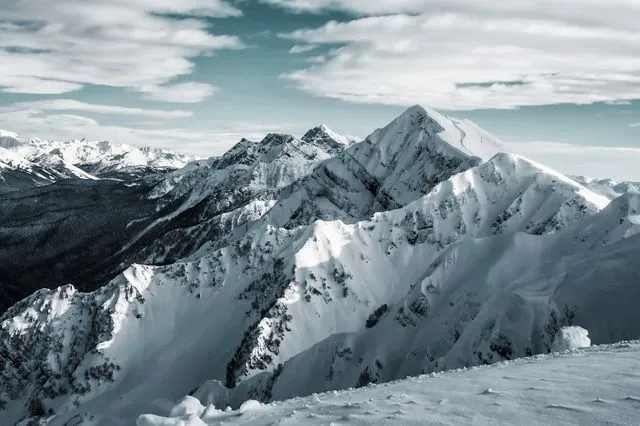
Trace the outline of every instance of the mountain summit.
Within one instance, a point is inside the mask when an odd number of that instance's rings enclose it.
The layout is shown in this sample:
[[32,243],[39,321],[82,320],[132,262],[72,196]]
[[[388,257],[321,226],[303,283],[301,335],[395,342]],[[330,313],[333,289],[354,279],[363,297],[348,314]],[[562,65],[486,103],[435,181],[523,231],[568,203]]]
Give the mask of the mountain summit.
[[318,145],[318,146],[325,147],[330,153],[335,154],[339,152],[346,147],[356,142],[358,138],[342,135],[333,131],[323,124],[308,131],[301,139],[306,142]]

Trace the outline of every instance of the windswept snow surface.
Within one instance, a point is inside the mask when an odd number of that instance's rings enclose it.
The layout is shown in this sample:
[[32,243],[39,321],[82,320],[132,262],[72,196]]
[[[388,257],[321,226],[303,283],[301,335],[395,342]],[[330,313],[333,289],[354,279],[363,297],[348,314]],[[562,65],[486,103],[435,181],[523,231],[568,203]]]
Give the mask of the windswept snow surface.
[[488,366],[431,374],[364,388],[329,392],[270,404],[243,411],[222,411],[204,401],[204,406],[192,400],[194,415],[166,417],[150,414],[139,416],[136,426],[231,425],[373,425],[422,425],[426,424],[453,425],[467,424],[482,425],[508,424],[547,425],[636,425],[640,419],[640,374],[637,368],[640,363],[640,342],[634,341],[598,347],[580,351],[532,357]]

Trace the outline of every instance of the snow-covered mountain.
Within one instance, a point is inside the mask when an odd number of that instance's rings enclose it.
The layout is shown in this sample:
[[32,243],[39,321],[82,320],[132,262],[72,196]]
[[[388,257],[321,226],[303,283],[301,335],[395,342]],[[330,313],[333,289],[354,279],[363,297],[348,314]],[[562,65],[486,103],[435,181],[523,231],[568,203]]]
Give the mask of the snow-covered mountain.
[[345,147],[359,141],[360,139],[353,136],[343,135],[333,131],[328,127],[323,124],[311,129],[301,138],[302,140],[316,145],[325,147],[325,151],[335,154],[341,151]]
[[581,176],[571,176],[571,178],[593,191],[612,199],[619,197],[619,196],[629,192],[640,192],[640,182],[631,182],[625,181],[619,182],[609,178],[597,179]]
[[57,180],[73,178],[86,179],[97,179],[74,165],[66,163],[58,157],[48,156],[43,156],[39,158],[28,159],[22,154],[23,143],[19,140],[6,132],[0,131],[0,192],[6,190],[14,190],[51,183]]
[[[0,375],[0,398],[9,422],[33,415],[47,418],[54,424],[86,419],[87,424],[127,424],[144,412],[152,413],[191,392],[236,407],[249,398],[266,401],[393,380],[420,373],[482,364],[549,351],[554,335],[562,326],[576,324],[588,328],[595,344],[640,337],[636,259],[640,253],[640,194],[629,193],[612,201],[569,178],[518,155],[503,153],[502,143],[474,125],[416,106],[358,143],[320,126],[300,138],[273,134],[258,142],[242,140],[222,157],[193,162],[147,190],[136,188],[139,201],[148,208],[134,208],[120,238],[103,247],[109,266],[55,290],[42,289],[9,308],[0,319],[0,352],[5,360]],[[96,276],[105,278],[104,286],[96,289]]]
[[115,178],[136,178],[146,173],[173,170],[181,168],[196,157],[165,150],[146,147],[140,148],[124,144],[117,144],[105,141],[88,141],[84,139],[67,141],[42,140],[38,139],[23,140],[17,134],[0,129],[0,183],[3,189],[16,189],[21,182],[20,188],[30,185],[43,185],[63,179],[76,178],[82,179]]
[[136,246],[139,259],[146,263],[165,264],[189,255],[207,243],[222,247],[229,241],[242,235],[252,223],[263,217],[276,202],[281,191],[305,176],[319,164],[341,151],[350,143],[349,139],[323,126],[310,130],[301,139],[285,134],[268,134],[260,143],[243,139],[221,157],[191,164],[187,167],[170,174],[154,188],[149,198],[156,199],[163,205],[173,205],[171,212],[158,219],[146,232],[157,235],[151,242]]

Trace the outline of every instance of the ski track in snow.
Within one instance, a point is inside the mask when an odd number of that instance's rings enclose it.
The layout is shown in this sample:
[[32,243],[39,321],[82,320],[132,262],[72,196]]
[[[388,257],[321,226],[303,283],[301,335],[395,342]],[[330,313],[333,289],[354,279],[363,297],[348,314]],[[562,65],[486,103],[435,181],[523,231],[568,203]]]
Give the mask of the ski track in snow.
[[460,123],[458,121],[454,120],[452,120],[452,122],[453,124],[460,133],[460,143],[466,152],[467,151],[467,147],[466,147],[464,142],[467,136],[466,132],[460,127]]

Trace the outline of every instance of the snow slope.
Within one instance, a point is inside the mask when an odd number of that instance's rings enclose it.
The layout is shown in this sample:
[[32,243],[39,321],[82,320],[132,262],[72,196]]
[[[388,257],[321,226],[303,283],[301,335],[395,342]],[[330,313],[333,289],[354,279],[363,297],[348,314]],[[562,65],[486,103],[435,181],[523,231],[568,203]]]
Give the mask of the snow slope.
[[431,374],[364,388],[317,394],[262,406],[254,404],[238,411],[223,411],[219,407],[186,400],[180,408],[191,405],[192,415],[166,417],[150,414],[138,417],[137,426],[219,425],[293,425],[364,424],[405,425],[439,424],[444,425],[475,424],[586,425],[605,424],[626,425],[637,424],[640,413],[640,377],[636,367],[640,361],[640,342],[632,341],[571,352],[526,358],[490,366]]

